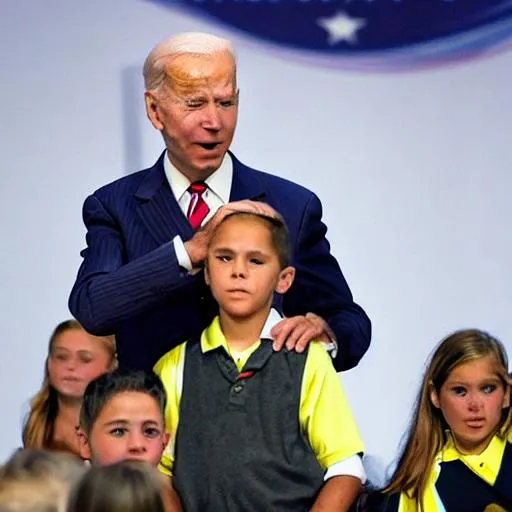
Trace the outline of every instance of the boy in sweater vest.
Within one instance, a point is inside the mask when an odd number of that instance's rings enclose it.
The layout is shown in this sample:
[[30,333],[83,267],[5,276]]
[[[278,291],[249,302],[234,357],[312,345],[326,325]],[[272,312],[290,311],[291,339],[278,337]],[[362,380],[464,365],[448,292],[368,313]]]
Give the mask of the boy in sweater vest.
[[211,239],[205,263],[205,278],[219,306],[219,314],[198,339],[189,340],[163,356],[154,367],[167,390],[166,425],[172,439],[163,453],[160,470],[170,476],[186,512],[310,511],[346,511],[356,499],[365,476],[360,457],[363,446],[342,387],[327,351],[321,343],[311,342],[304,352],[273,350],[270,330],[282,318],[272,307],[274,293],[284,294],[292,285],[295,271],[291,266],[287,230],[281,218],[240,212],[228,216],[220,223]]

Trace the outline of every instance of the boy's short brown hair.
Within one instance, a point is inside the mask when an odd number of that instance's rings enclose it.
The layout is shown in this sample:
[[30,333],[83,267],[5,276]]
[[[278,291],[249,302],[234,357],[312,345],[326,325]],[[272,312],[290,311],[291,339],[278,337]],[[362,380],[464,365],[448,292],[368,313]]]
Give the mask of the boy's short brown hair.
[[278,258],[281,270],[287,267],[291,264],[291,254],[288,229],[282,216],[276,212],[276,216],[272,216],[251,212],[240,211],[231,213],[222,219],[215,229],[210,240],[210,245],[215,237],[216,233],[225,222],[233,218],[244,218],[259,219],[264,225],[268,227],[271,237],[271,243]]
[[83,396],[79,422],[81,430],[88,435],[91,431],[96,420],[107,403],[115,396],[121,393],[130,391],[143,393],[153,397],[158,404],[163,418],[165,417],[166,397],[165,391],[162,383],[160,379],[154,372],[150,372],[139,370],[128,370],[118,369],[110,373],[104,374],[90,382],[87,387]]

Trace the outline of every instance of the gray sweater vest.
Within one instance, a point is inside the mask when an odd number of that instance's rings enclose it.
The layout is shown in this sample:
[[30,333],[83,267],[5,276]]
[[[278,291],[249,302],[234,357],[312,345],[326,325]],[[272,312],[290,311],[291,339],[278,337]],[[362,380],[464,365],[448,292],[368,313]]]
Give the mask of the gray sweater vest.
[[286,351],[274,352],[270,342],[265,340],[251,356],[240,374],[223,347],[203,354],[198,342],[187,342],[180,410],[180,418],[175,447],[174,484],[179,492],[185,512],[225,512],[306,511],[310,509],[323,483],[324,474],[307,441],[300,431],[299,414],[301,387],[306,355]]

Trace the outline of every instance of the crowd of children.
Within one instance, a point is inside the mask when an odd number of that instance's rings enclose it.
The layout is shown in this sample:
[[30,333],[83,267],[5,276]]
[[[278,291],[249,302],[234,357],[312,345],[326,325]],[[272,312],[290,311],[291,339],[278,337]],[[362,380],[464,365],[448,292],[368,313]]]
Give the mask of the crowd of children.
[[[51,338],[42,389],[33,400],[23,431],[24,450],[16,453],[0,472],[0,504],[40,493],[40,503],[52,501],[55,511],[280,511],[344,511],[353,510],[410,512],[512,510],[512,443],[509,375],[506,350],[497,339],[480,330],[465,330],[451,334],[438,345],[428,363],[400,456],[384,489],[370,489],[361,459],[364,449],[340,380],[323,345],[312,342],[306,351],[273,350],[269,332],[280,316],[272,307],[273,293],[285,293],[294,281],[294,270],[290,265],[286,225],[280,217],[236,212],[222,220],[209,243],[204,275],[219,306],[219,314],[198,339],[190,339],[161,358],[155,366],[155,373],[117,370],[113,339],[91,337],[74,322],[61,323]],[[44,452],[33,449],[63,449],[89,462],[90,468],[67,455]]]

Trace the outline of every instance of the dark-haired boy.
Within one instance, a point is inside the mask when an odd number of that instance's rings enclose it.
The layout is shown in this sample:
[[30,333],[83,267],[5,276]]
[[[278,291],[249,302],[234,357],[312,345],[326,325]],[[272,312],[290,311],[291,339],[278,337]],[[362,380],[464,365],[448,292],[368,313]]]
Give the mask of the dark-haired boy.
[[202,334],[200,340],[190,340],[169,352],[154,366],[169,393],[166,414],[167,427],[173,438],[162,458],[161,470],[172,478],[186,511],[310,511],[347,510],[357,497],[365,477],[360,457],[363,447],[342,388],[329,356],[320,344],[310,344],[306,352],[273,351],[269,338],[270,329],[281,318],[271,307],[274,292],[285,293],[293,283],[295,270],[290,266],[287,230],[281,218],[247,213],[234,213],[220,223],[211,239],[205,263],[205,277],[219,306],[219,315]]
[[109,465],[122,460],[142,460],[156,467],[169,438],[165,428],[164,414],[166,405],[165,390],[158,376],[150,372],[117,370],[101,376],[89,383],[84,395],[81,409],[79,435],[82,457],[97,465]]

